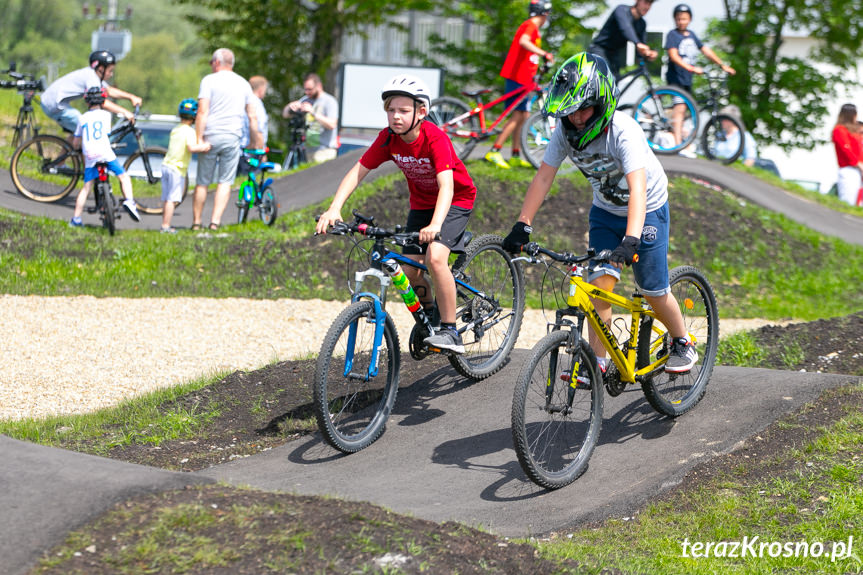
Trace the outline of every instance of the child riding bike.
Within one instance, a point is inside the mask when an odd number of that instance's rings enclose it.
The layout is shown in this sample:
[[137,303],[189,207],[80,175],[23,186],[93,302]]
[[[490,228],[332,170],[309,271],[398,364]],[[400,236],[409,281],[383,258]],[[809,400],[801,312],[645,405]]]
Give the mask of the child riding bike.
[[89,193],[98,174],[96,164],[106,162],[109,170],[119,178],[124,199],[123,207],[137,223],[141,220],[133,196],[131,179],[117,159],[109,138],[112,117],[110,112],[103,109],[107,94],[102,88],[94,87],[87,90],[84,96],[89,108],[87,112],[80,116],[74,135],[73,146],[81,148],[85,163],[84,176],[84,184],[77,198],[73,217],[68,224],[73,227],[82,227],[83,223],[81,218]]
[[405,246],[404,255],[428,266],[435,286],[435,296],[420,270],[408,267],[404,270],[426,312],[433,318],[436,299],[440,318],[440,329],[423,341],[430,347],[461,354],[465,351],[461,337],[455,328],[456,296],[455,281],[449,266],[450,251],[464,252],[464,233],[474,204],[476,188],[463,163],[457,156],[450,140],[436,125],[425,121],[430,103],[430,90],[421,79],[411,75],[397,75],[388,81],[381,94],[388,120],[388,128],[381,131],[375,141],[343,179],[328,209],[320,216],[316,228],[317,233],[326,233],[328,227],[342,219],[340,211],[345,202],[369,172],[389,160],[393,160],[406,176],[410,193],[406,232],[419,232],[420,247]]
[[[516,253],[530,240],[531,224],[551,186],[559,167],[568,154],[593,187],[593,203],[589,216],[589,245],[601,256],[603,250],[610,250],[609,264],[605,264],[588,279],[591,283],[607,291],[613,291],[623,265],[632,265],[636,282],[658,318],[667,328],[673,340],[665,371],[671,373],[685,373],[693,367],[698,355],[686,331],[682,314],[670,289],[667,259],[669,232],[669,215],[667,178],[661,165],[651,150],[639,125],[628,115],[616,112],[618,93],[613,72],[602,57],[583,52],[568,59],[555,74],[543,113],[560,119],[560,128],[554,132],[540,167],[528,188],[518,220],[503,243],[505,249]],[[604,372],[607,361],[606,352],[598,336],[591,329],[588,338]],[[593,303],[602,321],[610,327],[612,313],[610,304],[597,299]]]

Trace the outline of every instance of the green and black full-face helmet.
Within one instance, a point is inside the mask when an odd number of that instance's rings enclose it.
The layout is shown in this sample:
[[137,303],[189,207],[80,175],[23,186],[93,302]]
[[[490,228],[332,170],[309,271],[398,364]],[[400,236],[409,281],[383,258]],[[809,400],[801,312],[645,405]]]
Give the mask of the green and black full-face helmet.
[[[561,65],[552,79],[550,90],[543,109],[543,114],[547,117],[561,118],[566,137],[570,145],[577,150],[582,150],[602,133],[610,123],[618,102],[619,94],[614,77],[606,61],[600,56],[585,52],[581,52],[573,56]],[[569,114],[590,106],[594,106],[594,113],[581,130],[577,129],[567,118]]]

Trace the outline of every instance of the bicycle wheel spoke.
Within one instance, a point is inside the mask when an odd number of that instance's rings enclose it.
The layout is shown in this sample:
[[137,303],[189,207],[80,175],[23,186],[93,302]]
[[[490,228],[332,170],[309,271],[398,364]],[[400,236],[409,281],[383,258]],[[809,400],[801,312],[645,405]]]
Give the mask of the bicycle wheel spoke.
[[[656,154],[674,154],[690,145],[697,135],[698,124],[697,109],[690,96],[684,92],[672,87],[665,86],[656,88],[654,94],[646,93],[633,109],[633,116],[642,128],[650,146]],[[677,141],[675,135],[675,125],[679,126],[679,130],[681,141]]]
[[451,357],[451,363],[462,375],[475,379],[487,377],[500,369],[508,357],[520,330],[524,301],[521,270],[519,266],[510,262],[510,258],[500,246],[500,238],[496,236],[482,236],[473,241],[469,246],[463,267],[456,270],[456,275],[476,290],[479,294],[462,287],[457,290],[457,329],[461,332],[465,347],[465,354]]
[[[161,166],[167,152],[164,148],[156,147],[148,147],[143,152],[139,151],[131,155],[124,163],[124,168],[131,178],[135,201],[141,211],[150,214],[157,214],[162,212],[161,196],[162,192],[161,181]],[[145,159],[149,161],[150,172],[148,173]]]
[[453,98],[443,97],[432,101],[427,118],[443,130],[451,140],[458,157],[463,160],[467,158],[475,145],[477,140],[471,135],[479,132],[479,123],[476,115],[469,115],[470,107],[465,103]]
[[74,188],[83,172],[81,165],[81,158],[66,141],[54,136],[40,135],[25,143],[16,150],[11,160],[11,172],[14,184],[23,195],[40,202],[54,202],[68,195]]
[[[709,283],[697,269],[689,267],[680,267],[671,271],[670,277],[672,294],[679,305],[687,332],[698,354],[698,359],[691,371],[680,374],[669,374],[661,370],[642,381],[642,387],[651,406],[661,413],[671,416],[681,415],[694,407],[703,396],[714,366],[719,334],[718,317],[714,295]],[[670,349],[670,337],[661,329],[659,334],[655,332],[651,342],[639,342],[639,346],[650,346],[650,356],[646,361],[654,361],[666,355]]]

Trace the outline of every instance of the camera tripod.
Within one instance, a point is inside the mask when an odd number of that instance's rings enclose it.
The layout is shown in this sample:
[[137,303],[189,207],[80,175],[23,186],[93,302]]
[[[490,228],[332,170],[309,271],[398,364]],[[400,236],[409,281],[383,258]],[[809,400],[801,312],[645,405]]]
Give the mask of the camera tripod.
[[306,128],[305,126],[292,128],[291,137],[291,144],[283,165],[285,170],[291,170],[296,168],[300,165],[308,162],[305,144],[306,136]]

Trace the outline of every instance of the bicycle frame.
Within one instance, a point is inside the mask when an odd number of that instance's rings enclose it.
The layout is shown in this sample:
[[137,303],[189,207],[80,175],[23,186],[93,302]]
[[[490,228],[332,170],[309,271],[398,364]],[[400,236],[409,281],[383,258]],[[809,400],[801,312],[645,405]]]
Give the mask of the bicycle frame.
[[[476,94],[477,105],[468,112],[451,119],[448,124],[457,124],[474,115],[479,115],[480,132],[459,130],[455,134],[459,136],[478,139],[488,137],[490,132],[496,128],[504,119],[508,118],[512,111],[528,97],[532,92],[542,92],[542,88],[535,78],[530,84],[522,86],[495,99],[485,104],[480,98],[480,94]],[[492,108],[504,101],[518,95],[518,98],[505,108],[501,114],[495,121],[488,125],[485,116],[485,110]]]
[[[569,272],[570,282],[570,293],[567,300],[571,310],[575,310],[574,315],[586,317],[589,325],[599,337],[619,371],[621,380],[627,383],[633,383],[664,365],[667,360],[666,356],[636,371],[639,326],[643,316],[656,318],[655,312],[645,306],[644,296],[636,292],[630,299],[602,289],[587,282],[581,276],[582,268],[575,267]],[[596,310],[591,298],[600,300],[631,313],[630,336],[626,346],[626,353],[622,351],[616,338]],[[653,347],[650,351],[652,356],[655,350]],[[658,348],[659,341],[653,346]],[[654,331],[659,332],[655,327]]]
[[[427,266],[386,248],[382,239],[376,239],[370,254],[371,268],[355,273],[355,288],[350,303],[355,303],[365,298],[373,301],[375,314],[375,326],[374,345],[366,379],[377,376],[380,349],[387,312],[385,311],[388,287],[393,283],[393,278],[383,269],[392,264],[403,264],[427,272]],[[356,323],[350,326],[346,356],[344,377],[351,375],[356,331]],[[426,325],[427,328],[431,328],[431,324],[418,300],[412,305],[407,298],[405,303],[417,323]],[[374,277],[379,283],[379,293],[361,291],[367,277]],[[478,296],[485,297],[483,293],[455,276],[455,286],[463,288]],[[460,334],[472,328],[474,324],[468,324],[461,329]]]

